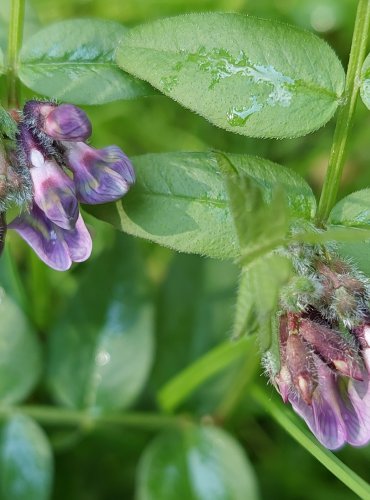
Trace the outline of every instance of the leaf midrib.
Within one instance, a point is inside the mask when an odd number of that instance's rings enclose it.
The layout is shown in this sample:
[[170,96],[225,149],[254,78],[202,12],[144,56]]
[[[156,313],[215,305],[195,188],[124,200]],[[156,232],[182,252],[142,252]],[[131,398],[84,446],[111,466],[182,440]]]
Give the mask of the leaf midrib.
[[[344,89],[340,95],[337,94],[334,89],[330,90],[326,88],[320,86],[316,86],[314,83],[308,82],[302,79],[294,79],[296,84],[300,87],[304,87],[310,90],[316,91],[323,94],[333,97],[337,100],[341,99]],[[151,48],[143,47],[135,47],[128,45],[123,44],[118,48],[122,49],[124,47],[128,49],[138,50],[142,50],[147,52],[151,52],[164,54],[168,54],[172,56],[182,56],[181,52],[168,50]],[[135,71],[129,70],[124,67],[118,59],[118,66],[122,69],[140,78],[144,78],[148,81],[147,77],[142,77]]]
[[226,209],[228,204],[226,199],[224,200],[219,200],[211,198],[201,198],[193,196],[178,194],[171,192],[168,193],[151,191],[149,190],[139,189],[134,192],[138,196],[148,196],[170,198],[174,198],[182,200],[187,201],[204,204],[208,204],[218,206]]

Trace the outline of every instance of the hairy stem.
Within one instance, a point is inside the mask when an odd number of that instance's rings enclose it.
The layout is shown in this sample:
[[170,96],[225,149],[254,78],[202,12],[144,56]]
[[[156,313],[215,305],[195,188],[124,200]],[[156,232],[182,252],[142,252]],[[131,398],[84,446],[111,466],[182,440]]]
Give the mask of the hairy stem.
[[20,93],[20,87],[18,77],[18,62],[19,52],[22,41],[25,4],[25,0],[12,0],[9,26],[7,60],[7,87],[8,107],[10,108],[14,107],[19,109]]
[[361,70],[365,55],[369,33],[370,15],[370,0],[359,0],[356,17],[346,80],[344,96],[345,101],[338,114],[329,161],[328,168],[325,179],[319,203],[317,215],[317,221],[319,225],[324,226],[327,220],[336,200],[343,169],[346,156],[346,152],[349,132],[352,125],[359,89]]

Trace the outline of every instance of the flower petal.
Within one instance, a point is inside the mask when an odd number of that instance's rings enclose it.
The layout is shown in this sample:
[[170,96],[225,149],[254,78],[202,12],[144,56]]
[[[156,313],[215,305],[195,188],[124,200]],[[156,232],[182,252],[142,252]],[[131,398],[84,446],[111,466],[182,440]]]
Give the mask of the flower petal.
[[347,440],[351,445],[360,446],[365,444],[370,441],[370,385],[369,378],[363,381],[350,380],[348,384],[348,392],[349,402],[347,402],[346,407],[342,409],[342,414],[348,429],[348,436]]
[[83,143],[80,142],[75,144],[67,146],[67,155],[68,165],[74,173],[74,180],[79,201],[89,204],[99,204],[118,200],[126,193],[134,182],[135,176],[131,162],[118,146],[110,146],[99,150],[94,149]]
[[56,270],[61,271],[69,269],[72,263],[68,247],[63,236],[63,230],[51,222],[37,206],[33,205],[32,209],[28,212],[24,213],[12,221],[8,226],[10,229],[14,229],[31,247],[39,257],[42,260],[50,267]]
[[63,104],[54,108],[45,116],[42,128],[46,134],[57,140],[64,141],[84,141],[90,137],[92,130],[91,123],[83,110],[71,104]]
[[312,404],[308,405],[296,394],[288,397],[294,409],[306,422],[310,429],[324,446],[330,449],[338,449],[346,442],[347,434],[340,410],[339,394],[335,376],[327,366],[315,355],[314,359],[318,374],[318,385],[313,394]]
[[34,188],[34,201],[44,212],[48,218],[61,228],[70,229],[74,227],[79,214],[78,205],[73,182],[63,170],[53,160],[41,161],[39,156],[43,157],[39,151],[33,151],[31,154],[31,161],[34,166],[30,170]]
[[81,262],[86,260],[90,257],[92,249],[92,240],[89,232],[80,213],[74,229],[69,231],[64,231],[64,237],[67,244],[69,253],[72,261],[77,262]]

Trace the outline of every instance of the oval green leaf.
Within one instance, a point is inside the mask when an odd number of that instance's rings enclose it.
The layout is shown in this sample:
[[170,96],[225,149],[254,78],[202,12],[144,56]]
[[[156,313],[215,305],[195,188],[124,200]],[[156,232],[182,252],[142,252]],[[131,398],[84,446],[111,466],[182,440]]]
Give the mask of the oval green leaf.
[[216,428],[190,426],[179,431],[166,432],[154,440],[145,451],[140,463],[137,481],[137,500],[172,500],[179,497],[189,500],[255,500],[259,497],[253,469],[240,445],[229,435],[225,431]]
[[11,404],[22,401],[30,392],[36,383],[40,375],[42,366],[41,353],[40,345],[31,327],[22,311],[11,298],[3,294],[0,304],[0,315],[1,319],[0,326],[0,404]]
[[[158,243],[183,252],[200,254],[215,258],[236,258],[239,254],[239,248],[231,214],[229,209],[227,191],[214,153],[166,153],[144,155],[133,159],[137,175],[137,181],[129,193],[119,203],[85,208],[95,216],[112,224],[117,228],[126,232]],[[312,191],[306,182],[295,172],[267,160],[245,155],[229,154],[228,156],[236,169],[243,171],[261,187],[265,200],[269,202],[277,185],[281,185],[286,195],[291,217],[311,219],[317,206]]]
[[148,295],[148,286],[143,273],[144,265],[135,242],[127,237],[117,234],[118,240],[112,249],[103,253],[89,268],[89,273],[81,284],[77,292],[52,332],[50,340],[49,361],[49,383],[53,396],[63,405],[78,408],[90,408],[102,411],[128,407],[133,402],[145,383],[153,359],[153,316],[152,305]]
[[329,217],[329,223],[336,225],[340,225],[356,227],[370,227],[370,189],[363,189],[363,190],[352,193],[338,202],[333,209]]
[[273,137],[277,138],[302,136],[324,125],[333,115],[340,101],[344,88],[344,72],[339,60],[331,48],[323,41],[311,33],[280,23],[237,14],[219,13],[185,15],[156,21],[134,28],[123,40],[117,52],[117,64],[130,73],[149,82],[155,87],[184,106],[198,113],[221,128],[252,137]]
[[0,499],[5,500],[46,500],[50,498],[53,473],[53,460],[50,445],[43,431],[34,421],[23,415],[15,415],[0,426]]
[[[337,203],[330,214],[329,221],[332,225],[339,225],[360,228],[370,228],[370,189],[364,189],[359,191],[352,193],[341,200]],[[350,241],[344,242],[338,244],[338,251],[344,257],[350,258],[353,263],[363,272],[370,277],[370,261],[369,257],[370,251],[370,241],[358,242]],[[370,65],[370,58],[368,58],[368,65]]]
[[114,60],[114,52],[119,42],[126,34],[126,28],[116,22],[92,19],[62,21],[46,27],[27,40],[21,51],[19,77],[25,85],[40,94],[77,104],[99,104],[122,99],[130,99],[145,95],[152,94],[153,90],[146,84],[123,72],[116,64]]

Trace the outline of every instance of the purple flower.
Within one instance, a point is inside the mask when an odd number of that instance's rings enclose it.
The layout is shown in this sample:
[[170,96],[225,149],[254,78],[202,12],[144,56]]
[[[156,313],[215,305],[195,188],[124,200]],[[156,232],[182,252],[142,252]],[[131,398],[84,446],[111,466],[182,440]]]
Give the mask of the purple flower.
[[[132,165],[126,155],[116,146],[110,146],[100,150],[96,150],[83,143],[91,134],[91,123],[83,110],[72,105],[66,104],[58,105],[52,102],[32,100],[25,104],[21,121],[18,127],[16,157],[16,163],[22,167],[22,171],[26,171],[32,181],[32,193],[31,208],[12,221],[8,227],[17,231],[47,265],[57,270],[66,270],[75,262],[85,261],[90,255],[92,244],[91,239],[79,211],[78,201],[94,204],[114,201],[120,198],[127,192],[135,177]],[[69,168],[72,172],[67,173],[65,168]]]
[[82,142],[78,142],[71,144],[64,143],[66,150],[67,164],[73,172],[73,178],[76,188],[77,196],[80,202],[88,204],[99,204],[118,200],[126,193],[135,180],[135,175],[131,162],[118,146],[111,146],[101,149],[94,149]]
[[29,212],[25,212],[11,222],[8,227],[17,231],[20,235],[31,247],[42,261],[55,270],[62,271],[69,269],[73,262],[82,262],[89,258],[92,248],[92,244],[91,237],[80,214],[78,216],[74,229],[68,230],[62,228],[51,221],[35,203]]
[[[280,353],[281,365],[280,370],[273,380],[285,402],[289,401],[294,409],[305,421],[320,442],[329,449],[336,449],[347,443],[356,446],[365,445],[370,439],[370,378],[364,362],[363,349],[340,333],[329,329],[315,312],[315,320],[308,319],[302,314],[290,314],[281,316],[280,329]],[[357,330],[365,333],[368,336],[367,325]]]

